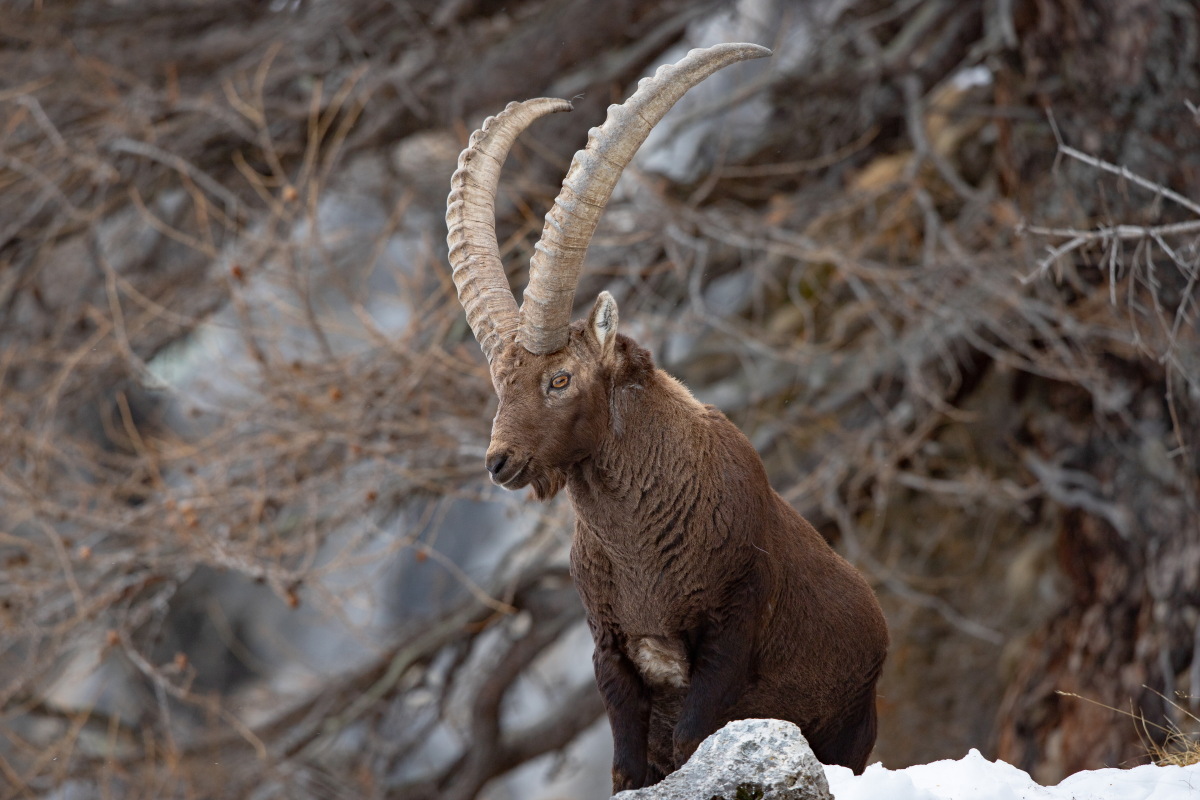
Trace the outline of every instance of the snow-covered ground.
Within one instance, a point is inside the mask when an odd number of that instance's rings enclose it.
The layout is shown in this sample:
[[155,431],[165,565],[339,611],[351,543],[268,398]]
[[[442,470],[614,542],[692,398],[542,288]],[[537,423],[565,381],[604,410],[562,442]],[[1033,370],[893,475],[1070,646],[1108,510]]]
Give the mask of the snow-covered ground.
[[946,760],[890,771],[879,764],[870,765],[861,776],[854,776],[848,768],[826,765],[825,770],[830,789],[837,800],[1011,800],[1200,800],[1200,763],[1185,767],[1148,765],[1125,769],[1105,769],[1076,773],[1052,788],[1040,786],[1025,772],[1002,761],[990,761],[973,749],[961,760]]

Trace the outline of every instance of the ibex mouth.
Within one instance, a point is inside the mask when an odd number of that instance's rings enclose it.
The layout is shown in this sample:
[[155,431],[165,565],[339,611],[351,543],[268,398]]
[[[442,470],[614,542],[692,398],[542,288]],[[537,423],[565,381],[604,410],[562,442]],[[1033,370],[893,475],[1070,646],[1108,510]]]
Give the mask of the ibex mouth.
[[522,488],[530,482],[527,478],[522,479],[532,459],[527,459],[523,462],[517,463],[510,459],[502,468],[491,476],[494,483],[506,489],[513,490]]

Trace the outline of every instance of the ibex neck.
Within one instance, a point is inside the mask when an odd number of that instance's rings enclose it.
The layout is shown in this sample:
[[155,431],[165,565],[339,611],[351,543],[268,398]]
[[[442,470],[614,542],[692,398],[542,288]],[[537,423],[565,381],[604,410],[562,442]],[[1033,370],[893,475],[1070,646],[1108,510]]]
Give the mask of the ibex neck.
[[645,513],[647,502],[677,503],[690,492],[696,491],[698,478],[711,454],[711,427],[709,418],[715,413],[694,399],[684,386],[661,370],[657,370],[639,385],[622,387],[612,401],[609,433],[595,453],[571,471],[568,488],[577,515],[584,519],[602,517],[615,523],[620,520],[636,525],[638,516]]

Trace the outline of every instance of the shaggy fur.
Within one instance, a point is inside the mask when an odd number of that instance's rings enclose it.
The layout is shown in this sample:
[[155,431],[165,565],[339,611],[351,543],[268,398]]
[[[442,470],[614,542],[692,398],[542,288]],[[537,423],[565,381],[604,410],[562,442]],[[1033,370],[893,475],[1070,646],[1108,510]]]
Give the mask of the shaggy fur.
[[797,723],[822,762],[863,770],[876,738],[875,688],[886,654],[889,634],[879,605],[868,583],[770,486],[759,456],[744,435],[717,409],[700,404],[679,382],[655,367],[649,353],[617,331],[617,304],[603,292],[587,321],[572,324],[568,345],[554,355],[532,355],[515,342],[494,363],[493,375],[500,402],[486,463],[496,482],[513,490],[530,484],[543,500],[565,486],[577,516],[570,561],[595,643],[594,667],[614,736],[613,791],[648,786],[683,764],[703,739],[732,719],[764,717]]

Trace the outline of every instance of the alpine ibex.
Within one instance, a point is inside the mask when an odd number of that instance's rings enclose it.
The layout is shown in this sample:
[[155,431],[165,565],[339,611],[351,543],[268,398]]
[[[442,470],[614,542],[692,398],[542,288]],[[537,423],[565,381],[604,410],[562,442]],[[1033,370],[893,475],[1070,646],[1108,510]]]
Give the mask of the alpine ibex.
[[516,136],[540,115],[571,109],[566,101],[545,98],[511,104],[472,136],[453,177],[447,212],[449,255],[461,304],[487,359],[499,401],[485,462],[494,482],[510,490],[530,486],[540,500],[566,488],[577,517],[570,562],[595,643],[594,666],[614,737],[613,790],[647,786],[682,765],[703,739],[733,719],[763,717],[793,721],[800,727],[820,760],[862,771],[876,738],[875,690],[889,639],[881,609],[868,583],[770,486],[761,460],[746,437],[716,408],[700,404],[681,383],[655,367],[650,353],[619,332],[617,303],[602,291],[586,321],[569,322],[586,248],[619,176],[651,129],[688,89],[727,64],[771,54],[755,44],[727,44],[696,51],[643,81],[628,102],[610,107],[605,125],[590,132],[587,147],[576,154],[535,249],[522,307],[518,310],[499,258],[493,203],[502,165]]

